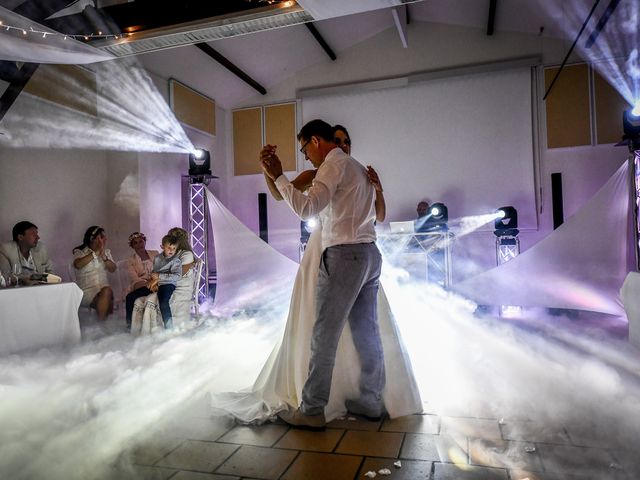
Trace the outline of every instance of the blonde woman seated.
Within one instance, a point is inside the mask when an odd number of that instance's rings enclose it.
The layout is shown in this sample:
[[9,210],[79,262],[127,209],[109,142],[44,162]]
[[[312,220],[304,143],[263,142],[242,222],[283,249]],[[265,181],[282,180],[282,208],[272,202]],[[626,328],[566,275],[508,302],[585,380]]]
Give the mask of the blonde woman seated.
[[136,300],[141,297],[146,297],[152,293],[147,286],[150,279],[153,266],[153,261],[159,252],[155,250],[146,250],[146,237],[143,233],[135,232],[129,236],[129,246],[135,251],[127,260],[128,275],[130,283],[127,289],[126,302],[126,324],[129,329],[131,326],[134,304]]
[[114,296],[107,277],[107,272],[115,272],[117,268],[110,251],[106,246],[107,237],[104,229],[98,226],[91,226],[86,231],[83,238],[83,243],[73,249],[74,260],[73,265],[76,271],[76,282],[84,293],[81,305],[94,308],[98,315],[98,320],[105,320],[107,316],[113,312]]
[[[173,321],[173,326],[177,327],[191,318],[191,312],[194,278],[194,272],[195,258],[191,247],[189,243],[187,231],[179,227],[174,227],[168,231],[168,235],[175,237],[177,241],[176,245],[177,249],[175,254],[180,260],[182,264],[182,275],[177,282],[169,303]],[[138,298],[134,303],[131,327],[131,333],[137,335],[146,335],[165,328],[159,306],[157,293],[152,293],[144,297]],[[147,289],[152,285],[147,284]]]

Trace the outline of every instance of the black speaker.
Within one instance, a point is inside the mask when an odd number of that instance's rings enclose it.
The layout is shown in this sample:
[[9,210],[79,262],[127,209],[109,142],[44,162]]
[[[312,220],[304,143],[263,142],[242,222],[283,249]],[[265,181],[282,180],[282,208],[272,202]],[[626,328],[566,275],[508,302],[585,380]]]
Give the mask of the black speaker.
[[268,243],[268,227],[267,204],[267,197],[266,193],[258,193],[258,202],[259,224],[259,235],[262,240]]
[[553,221],[554,230],[555,229],[562,225],[564,220],[563,215],[563,206],[562,183],[562,173],[552,173],[551,176],[552,205]]

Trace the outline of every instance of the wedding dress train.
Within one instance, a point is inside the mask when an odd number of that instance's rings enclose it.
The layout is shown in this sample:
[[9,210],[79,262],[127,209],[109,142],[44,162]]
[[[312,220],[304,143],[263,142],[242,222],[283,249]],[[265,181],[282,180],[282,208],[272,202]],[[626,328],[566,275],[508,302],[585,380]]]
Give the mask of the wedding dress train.
[[[283,336],[272,352],[254,383],[253,387],[243,392],[217,394],[212,397],[213,408],[224,413],[230,413],[240,421],[248,423],[261,423],[289,406],[299,407],[301,394],[308,372],[311,336],[315,317],[315,290],[321,253],[321,236],[318,228],[310,237],[304,256],[297,272],[291,298],[289,312]],[[378,317],[383,346],[386,380],[383,396],[384,405],[391,418],[422,412],[421,399],[409,359],[385,294],[381,286],[378,296]],[[348,323],[343,332],[337,351],[329,402],[324,411],[328,422],[346,413],[345,400],[359,398],[360,363]],[[209,191],[210,208],[215,239],[217,233],[215,220],[217,215],[211,209],[224,208]],[[221,242],[215,245],[217,259],[225,255]]]

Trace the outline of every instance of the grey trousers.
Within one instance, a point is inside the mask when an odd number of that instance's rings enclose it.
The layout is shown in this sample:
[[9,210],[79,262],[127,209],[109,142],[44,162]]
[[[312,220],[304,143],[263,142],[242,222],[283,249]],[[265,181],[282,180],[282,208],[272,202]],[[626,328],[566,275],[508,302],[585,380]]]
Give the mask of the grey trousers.
[[311,349],[308,378],[303,388],[301,409],[303,413],[310,415],[323,413],[329,397],[336,352],[340,337],[347,321],[351,328],[354,343],[361,362],[360,393],[359,402],[364,406],[372,408],[381,406],[381,393],[385,383],[383,353],[377,318],[377,296],[382,260],[375,243],[347,244],[328,247],[322,254],[316,290],[316,317],[311,340]]

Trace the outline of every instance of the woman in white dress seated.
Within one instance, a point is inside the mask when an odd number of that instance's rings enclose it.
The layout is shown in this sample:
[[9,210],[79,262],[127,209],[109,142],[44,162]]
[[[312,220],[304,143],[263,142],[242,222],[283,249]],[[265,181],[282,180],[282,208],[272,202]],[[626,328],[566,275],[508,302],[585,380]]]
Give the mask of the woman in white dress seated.
[[[178,239],[177,250],[176,254],[182,263],[182,276],[177,283],[176,288],[171,297],[170,304],[174,327],[182,324],[191,318],[191,311],[194,281],[194,272],[195,258],[189,243],[187,231],[179,227],[174,227],[167,232]],[[153,293],[145,297],[139,298],[134,303],[131,327],[131,333],[138,335],[150,334],[157,330],[163,330],[164,326],[158,304],[157,294]]]
[[[264,422],[281,410],[299,407],[303,387],[308,375],[311,337],[315,318],[315,292],[321,255],[321,225],[312,232],[296,276],[283,338],[275,347],[250,391],[241,393],[219,394],[213,396],[213,407],[223,413],[230,413],[241,422],[250,423]],[[386,376],[386,384],[382,395],[385,409],[391,418],[422,412],[422,403],[411,365],[384,292],[381,286],[378,295],[378,320],[383,347]],[[346,413],[345,400],[359,397],[360,363],[348,323],[343,332],[337,350],[329,401],[325,409],[325,417],[328,422]],[[376,189],[376,215],[379,222],[385,217],[385,207],[381,184],[375,171],[368,166],[370,180]],[[307,170],[291,181],[298,190],[305,191],[310,187],[316,170]],[[350,154],[350,139],[345,127],[335,126],[336,144]],[[271,193],[277,199],[283,199],[271,179],[265,176]],[[225,253],[217,251],[217,259]]]
[[75,269],[76,283],[83,292],[82,306],[94,308],[98,315],[98,320],[105,320],[107,316],[113,312],[114,296],[107,277],[107,272],[114,272],[117,268],[110,251],[106,246],[107,237],[104,229],[98,226],[91,226],[86,231],[83,238],[83,243],[73,249],[73,265]]

